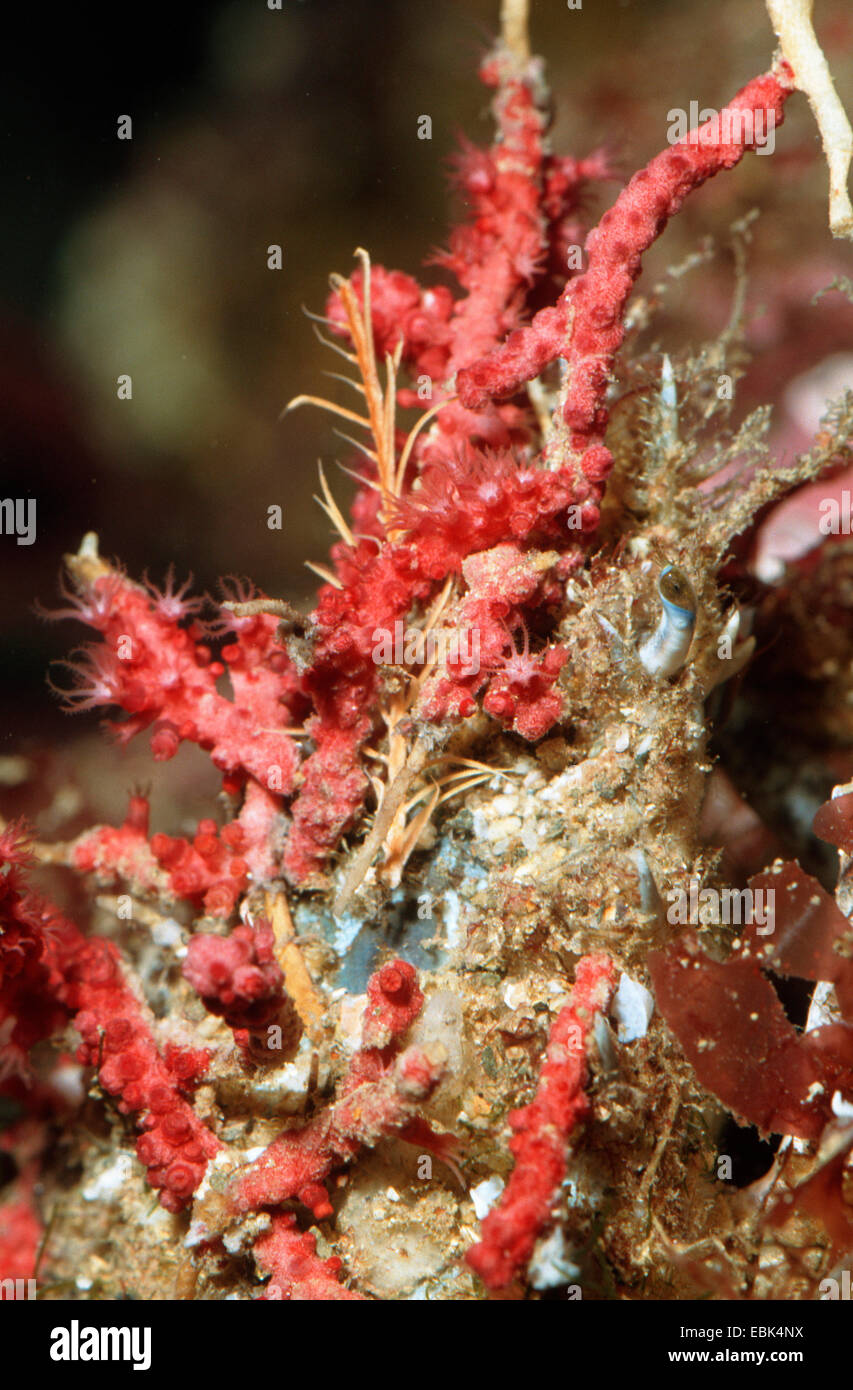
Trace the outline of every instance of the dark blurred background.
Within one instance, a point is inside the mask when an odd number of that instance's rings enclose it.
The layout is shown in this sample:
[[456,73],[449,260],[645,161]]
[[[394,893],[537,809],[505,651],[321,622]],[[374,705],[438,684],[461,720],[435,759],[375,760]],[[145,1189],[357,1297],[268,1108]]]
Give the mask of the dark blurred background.
[[[329,525],[312,500],[320,457],[340,499],[352,486],[333,466],[346,452],[327,416],[305,409],[278,420],[287,399],[300,392],[343,392],[321,374],[342,365],[317,344],[301,306],[322,312],[330,270],[350,271],[354,247],[364,244],[377,262],[414,272],[444,239],[453,204],[447,193],[447,161],[460,130],[482,145],[491,137],[488,98],[475,71],[498,26],[498,0],[383,0],[283,0],[279,11],[258,0],[176,5],[129,3],[101,13],[56,5],[18,13],[2,81],[3,194],[0,235],[0,496],[37,498],[38,540],[28,548],[0,535],[0,756],[95,733],[97,718],[63,716],[45,685],[46,667],[86,634],[34,618],[32,601],[53,602],[62,557],[90,529],[98,531],[103,552],[160,581],[169,563],[211,591],[220,575],[249,574],[265,591],[307,601],[315,583],[302,562],[325,559]],[[625,178],[665,144],[669,107],[720,104],[771,60],[773,39],[761,0],[590,0],[574,11],[561,0],[532,0],[532,47],[546,56],[555,105],[554,148],[579,155],[606,144]],[[835,294],[810,307],[811,292],[852,267],[850,255],[826,231],[826,177],[813,124],[803,98],[794,98],[773,157],[751,158],[697,195],[650,254],[641,290],[711,233],[725,242],[728,225],[754,205],[762,209],[751,256],[751,336],[761,353],[738,410],[765,398],[781,402],[790,378],[851,345],[852,310]],[[656,330],[670,349],[718,331],[729,313],[733,280],[724,255],[680,284]],[[818,24],[848,109],[853,105],[853,25],[847,0],[818,5]],[[591,221],[616,194],[612,183],[589,203]],[[284,530],[267,529],[267,508],[277,502],[284,510]],[[283,270],[267,269],[267,246],[283,246]],[[117,399],[117,376],[132,376],[133,400]],[[416,138],[421,114],[432,116],[432,141]],[[117,121],[131,116],[133,140],[117,139]]]

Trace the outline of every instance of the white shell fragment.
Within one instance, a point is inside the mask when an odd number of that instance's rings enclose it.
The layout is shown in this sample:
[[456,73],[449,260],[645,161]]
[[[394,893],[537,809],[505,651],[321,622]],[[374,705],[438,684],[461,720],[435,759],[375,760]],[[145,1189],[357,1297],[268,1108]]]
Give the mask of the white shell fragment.
[[88,1202],[117,1200],[122,1189],[133,1174],[133,1158],[125,1152],[119,1152],[111,1163],[100,1171],[82,1191],[83,1199]]
[[563,1231],[557,1226],[548,1237],[538,1242],[534,1250],[528,1269],[528,1274],[532,1287],[538,1290],[550,1289],[575,1282],[580,1278],[580,1268],[572,1261],[571,1252],[566,1243]]
[[470,1190],[470,1194],[478,1221],[482,1221],[498,1200],[504,1188],[504,1183],[502,1179],[496,1176],[485,1180]]
[[618,1042],[629,1043],[645,1036],[654,1010],[654,998],[650,991],[638,981],[623,973],[614,997],[611,1011],[618,1024]]

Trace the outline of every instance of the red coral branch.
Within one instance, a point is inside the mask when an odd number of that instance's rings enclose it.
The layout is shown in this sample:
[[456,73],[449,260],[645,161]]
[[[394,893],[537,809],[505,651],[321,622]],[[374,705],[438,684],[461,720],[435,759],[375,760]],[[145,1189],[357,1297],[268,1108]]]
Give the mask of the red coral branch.
[[363,1147],[373,1147],[381,1137],[404,1132],[416,1117],[419,1105],[430,1096],[442,1079],[445,1063],[444,1049],[412,1046],[398,1056],[399,1044],[423,1004],[414,968],[400,959],[384,966],[369,981],[362,1049],[356,1054],[343,1081],[338,1102],[306,1126],[283,1133],[231,1184],[229,1203],[237,1213],[296,1199],[311,1209],[318,1220],[331,1215],[333,1210],[324,1183],[334,1170],[351,1162]]
[[[255,1060],[266,1063],[287,1060],[296,1052],[302,1033],[302,1026],[295,1008],[284,988],[284,975],[274,955],[274,934],[265,919],[259,919],[254,928],[245,924],[238,925],[227,938],[199,933],[192,937],[182,967],[183,975],[198,993],[209,1010],[224,1019],[234,1031],[237,1043],[248,1049]],[[279,1029],[280,1042],[273,1044],[270,1029]]]
[[34,1044],[50,1036],[65,1024],[68,1014],[59,997],[62,978],[53,958],[50,936],[71,930],[27,885],[26,870],[31,862],[25,829],[13,822],[0,833],[0,1079],[8,1072],[27,1074],[28,1054]]
[[207,1161],[217,1153],[221,1145],[180,1093],[189,1076],[197,1075],[192,1055],[180,1050],[175,1057],[179,1070],[177,1077],[162,1057],[151,1034],[151,1020],[123,977],[119,953],[110,940],[80,938],[64,967],[63,999],[74,1014],[74,1023],[82,1038],[77,1060],[96,1067],[100,1083],[107,1092],[118,1097],[118,1108],[125,1114],[135,1114],[144,1132],[136,1143],[137,1156],[147,1169],[149,1183],[160,1190],[160,1203],[169,1211],[180,1211],[203,1179]]
[[355,1300],[363,1301],[363,1296],[339,1283],[338,1275],[342,1262],[336,1257],[321,1259],[317,1256],[315,1238],[309,1233],[299,1234],[295,1216],[291,1213],[280,1213],[273,1216],[271,1229],[255,1242],[254,1253],[260,1268],[272,1276],[266,1288],[264,1299],[299,1301],[310,1300],[333,1301]]
[[777,71],[752,79],[716,117],[655,157],[645,169],[636,173],[586,241],[587,271],[568,283],[556,306],[539,311],[529,326],[512,333],[505,344],[456,374],[459,399],[469,409],[479,408],[489,399],[511,395],[558,357],[564,357],[570,369],[559,416],[570,432],[571,449],[580,456],[580,470],[592,484],[601,484],[613,461],[603,442],[608,415],[604,397],[614,360],[624,337],[624,313],[629,293],[641,269],[641,258],[692,191],[721,170],[733,167],[770,127],[782,123],[784,104],[793,89],[790,72],[783,63]]
[[444,1075],[444,1054],[438,1048],[412,1047],[403,1052],[387,1075],[376,1081],[364,1082],[302,1130],[285,1132],[242,1174],[230,1192],[232,1207],[238,1213],[297,1199],[311,1209],[317,1220],[332,1215],[333,1210],[323,1183],[334,1170],[350,1163],[364,1147],[374,1147],[381,1138],[401,1132],[415,1115],[418,1107],[432,1094]]
[[602,954],[580,959],[570,1002],[562,1009],[552,1027],[535,1099],[527,1106],[510,1113],[509,1122],[515,1133],[509,1145],[517,1163],[498,1205],[483,1220],[481,1241],[467,1252],[466,1259],[490,1290],[506,1287],[527,1266],[537,1239],[553,1221],[555,1203],[566,1171],[567,1143],[573,1131],[589,1112],[589,1101],[584,1090],[588,1079],[587,1048],[596,1013],[607,1009],[616,974],[609,958]]
[[221,1145],[197,1117],[181,1093],[204,1071],[210,1054],[172,1046],[163,1059],[153,1039],[150,1017],[123,977],[119,952],[112,942],[101,938],[87,939],[55,910],[30,893],[23,878],[27,857],[20,827],[9,827],[0,837],[0,866],[8,869],[0,878],[0,1053],[3,1064],[23,1062],[24,1049],[55,1032],[71,1017],[82,1038],[77,1060],[96,1067],[103,1089],[116,1096],[122,1113],[134,1113],[145,1132],[137,1142],[137,1153],[167,1210],[181,1210],[201,1180],[208,1160]]
[[181,837],[173,838],[159,832],[151,838],[151,850],[160,868],[166,872],[169,890],[175,896],[202,907],[211,916],[228,916],[247,887],[249,871],[244,853],[248,839],[239,820],[219,829],[213,820],[200,821],[192,843]]
[[[283,791],[289,791],[299,758],[292,740],[284,733],[266,732],[255,708],[230,701],[217,691],[216,683],[226,668],[211,659],[210,648],[198,640],[199,628],[186,629],[142,587],[100,561],[78,555],[70,563],[80,594],[78,616],[101,634],[102,645],[89,649],[77,674],[76,687],[65,694],[70,705],[79,709],[116,704],[130,716],[114,729],[123,742],[153,724],[152,749],[158,761],[173,757],[183,739],[199,744],[224,773],[244,773],[268,787],[270,769],[277,769]],[[280,702],[271,714],[284,726],[285,712]],[[261,637],[263,656],[270,656],[267,632]],[[279,647],[276,658],[286,662],[286,656]]]
[[[33,1200],[34,1170],[22,1175],[10,1189],[6,1200],[0,1203],[0,1280],[28,1280],[34,1278],[39,1247],[43,1236],[43,1227]],[[0,1289],[0,1299],[5,1298],[5,1292]]]
[[476,660],[459,659],[425,683],[416,708],[417,716],[435,721],[472,714],[476,708],[475,695],[488,684],[482,707],[490,714],[529,739],[541,738],[562,714],[562,696],[554,686],[568,654],[557,645],[531,656],[527,635],[522,654],[515,649],[509,625],[520,626],[527,633],[525,613],[559,604],[563,590],[557,572],[557,556],[529,554],[514,544],[506,543],[465,559],[462,568],[468,591],[458,604],[452,619],[458,632],[477,635]]
[[[137,894],[182,899],[212,916],[228,917],[248,885],[249,868],[246,857],[250,842],[246,830],[247,812],[253,801],[249,794],[238,819],[219,829],[211,818],[200,822],[192,841],[159,833],[148,839],[148,803],[144,797],[132,796],[129,814],[120,827],[97,826],[83,833],[67,849],[67,863],[82,873],[94,873],[100,881],[114,885],[124,880]],[[259,878],[273,872],[268,841],[269,822],[262,822],[253,832],[254,850],[261,850],[262,869]]]
[[[429,401],[447,400],[454,373],[479,359],[523,320],[530,300],[549,292],[556,272],[561,286],[566,276],[566,248],[578,231],[575,217],[585,185],[611,177],[606,160],[600,153],[587,160],[559,159],[545,153],[544,137],[548,118],[539,60],[521,66],[503,49],[481,67],[482,82],[496,90],[494,112],[498,134],[492,149],[485,152],[464,141],[455,162],[455,181],[471,211],[451,233],[448,250],[432,259],[453,273],[466,293],[455,299],[444,285],[424,290],[409,275],[375,266],[371,279],[371,317],[379,359],[399,346],[402,359],[422,389],[424,376],[429,379]],[[415,458],[423,464],[450,463],[467,440],[494,450],[530,442],[526,413],[514,405],[482,400],[474,411],[451,399],[415,447]],[[339,332],[345,333],[346,316],[338,294],[330,295],[326,313]],[[399,392],[400,404],[421,406],[424,394],[406,389]],[[357,272],[351,282],[363,303],[362,276]]]
[[368,1002],[362,1026],[362,1056],[366,1050],[376,1049],[382,1051],[394,1046],[403,1038],[423,1006],[424,996],[419,987],[417,973],[409,963],[399,959],[384,965],[370,977],[367,987]]

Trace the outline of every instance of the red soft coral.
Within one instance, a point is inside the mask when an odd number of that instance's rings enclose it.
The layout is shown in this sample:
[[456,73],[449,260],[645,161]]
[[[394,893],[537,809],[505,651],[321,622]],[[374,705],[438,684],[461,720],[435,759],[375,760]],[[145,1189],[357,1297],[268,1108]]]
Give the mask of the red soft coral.
[[152,1020],[124,979],[118,950],[106,939],[79,940],[64,961],[62,999],[74,1013],[74,1023],[82,1038],[77,1060],[95,1067],[103,1089],[118,1098],[118,1107],[125,1114],[135,1114],[144,1132],[136,1143],[137,1155],[148,1171],[148,1181],[160,1191],[160,1203],[171,1212],[183,1208],[201,1181],[208,1161],[219,1151],[220,1144],[181,1095],[190,1074],[196,1073],[195,1059],[180,1050],[172,1055],[179,1073],[175,1074],[161,1055],[152,1036]]
[[219,829],[211,819],[201,820],[192,841],[158,832],[148,840],[148,805],[146,797],[132,796],[128,815],[120,827],[96,826],[80,835],[66,850],[68,863],[81,872],[94,873],[100,881],[114,885],[124,880],[136,892],[186,900],[212,916],[228,917],[246,888],[250,872],[249,859],[261,878],[274,872],[270,820],[278,813],[274,803],[260,787],[250,788],[238,819]]
[[137,1154],[148,1169],[149,1182],[161,1190],[160,1202],[172,1212],[181,1209],[201,1180],[208,1159],[219,1150],[219,1142],[198,1119],[182,1093],[200,1075],[205,1062],[199,1050],[174,1047],[164,1060],[153,1038],[151,1017],[125,980],[118,950],[112,942],[101,938],[86,939],[74,925],[30,893],[23,878],[28,859],[20,829],[14,826],[0,834],[0,868],[7,867],[0,881],[2,924],[0,935],[0,1021],[3,1063],[20,1062],[24,1049],[57,1031],[70,1016],[82,1039],[77,1060],[95,1067],[103,1089],[118,1097],[119,1110],[136,1114],[144,1133],[137,1143]]
[[424,1002],[413,967],[400,959],[383,966],[368,982],[368,1004],[363,1027],[362,1048],[353,1058],[336,1103],[306,1125],[284,1132],[231,1185],[228,1198],[233,1211],[241,1213],[295,1199],[310,1208],[317,1220],[333,1214],[325,1184],[331,1173],[351,1162],[364,1146],[374,1146],[382,1136],[408,1133],[420,1139],[425,1132],[441,1152],[441,1139],[424,1126],[411,1129],[421,1103],[429,1097],[443,1078],[446,1059],[442,1049],[413,1046],[401,1054],[398,1047]]
[[333,1210],[324,1183],[333,1171],[350,1163],[365,1146],[374,1147],[381,1138],[402,1132],[415,1116],[418,1108],[432,1094],[444,1075],[444,1059],[434,1050],[413,1046],[400,1055],[391,1068],[376,1081],[365,1081],[300,1130],[284,1132],[239,1178],[229,1193],[234,1212],[243,1213],[264,1206],[273,1206],[295,1198],[310,1208],[317,1220],[331,1215]]
[[[545,151],[547,120],[538,62],[521,59],[503,46],[482,66],[482,79],[494,90],[498,135],[488,152],[463,147],[455,174],[468,206],[440,261],[454,273],[463,293],[423,288],[409,275],[373,266],[366,327],[354,312],[367,307],[368,280],[365,260],[344,291],[338,278],[326,310],[334,332],[357,335],[356,356],[364,371],[370,427],[392,478],[404,445],[390,414],[383,425],[375,360],[399,353],[414,386],[401,403],[442,407],[410,440],[405,480],[379,483],[367,468],[355,511],[365,528],[333,547],[334,581],[322,587],[295,666],[280,641],[276,619],[256,602],[249,612],[222,610],[219,627],[234,634],[215,662],[194,616],[194,605],[169,577],[164,593],[147,592],[93,554],[91,543],[70,563],[79,596],[71,602],[104,641],[85,658],[76,689],[68,694],[77,707],[118,704],[129,716],[117,728],[122,739],[150,726],[155,758],[173,756],[182,739],[196,741],[224,773],[227,792],[246,796],[233,844],[225,832],[201,830],[193,844],[155,836],[152,843],[160,869],[166,869],[172,892],[226,915],[251,878],[263,882],[283,868],[300,886],[324,883],[328,858],[358,818],[370,783],[361,765],[362,747],[381,728],[386,685],[375,654],[375,635],[428,610],[440,586],[479,556],[513,544],[521,552],[552,546],[562,558],[563,572],[582,561],[613,459],[604,441],[608,413],[605,394],[624,324],[625,305],[644,253],[688,195],[716,172],[733,166],[756,141],[724,126],[743,115],[780,122],[791,76],[785,67],[750,82],[713,123],[664,151],[631,180],[586,240],[587,267],[581,274],[558,262],[577,233],[585,185],[612,176],[605,157],[558,158]],[[566,655],[559,646],[509,657],[497,625],[507,621],[515,629],[552,601],[543,594],[509,607],[486,601],[471,583],[457,606],[457,626],[479,623],[483,675],[456,665],[437,671],[421,693],[417,715],[432,722],[472,715],[488,677],[484,708],[525,738],[541,738],[562,711],[556,680]],[[560,358],[568,364],[552,428],[543,441],[527,399],[511,400],[521,386]],[[310,742],[301,766],[288,726],[297,718]],[[246,585],[234,589],[238,610],[256,595]],[[234,699],[227,699],[217,684],[227,664]],[[94,865],[103,864],[107,844],[86,850]],[[157,874],[138,845],[152,887]],[[538,409],[554,383],[541,382]],[[289,832],[279,814],[290,799]]]
[[34,1177],[28,1176],[17,1180],[0,1206],[0,1300],[6,1299],[5,1281],[23,1281],[13,1292],[13,1298],[29,1296],[27,1286],[24,1282],[35,1278],[38,1252],[43,1236],[43,1227],[33,1201]]
[[87,650],[75,671],[76,685],[64,694],[71,709],[116,704],[130,716],[114,728],[123,743],[145,728],[153,726],[152,747],[156,759],[172,758],[183,739],[199,744],[223,773],[254,779],[263,787],[287,793],[291,788],[299,757],[290,736],[269,726],[288,724],[283,699],[293,685],[283,677],[288,659],[280,647],[273,650],[270,623],[258,619],[239,631],[228,652],[237,676],[233,702],[216,689],[225,667],[212,659],[210,648],[200,640],[201,629],[181,627],[174,603],[157,598],[94,555],[90,539],[68,563],[79,592],[78,614],[99,632],[102,644]]
[[199,933],[191,939],[182,967],[184,977],[198,993],[209,1011],[222,1017],[234,1031],[238,1043],[249,1048],[256,1060],[267,1062],[287,1060],[295,1052],[302,1034],[302,1027],[295,1009],[284,988],[284,975],[275,957],[273,932],[266,920],[260,919],[254,927],[244,924],[237,926],[227,938]]
[[299,1232],[293,1213],[280,1213],[273,1216],[270,1230],[255,1242],[254,1253],[260,1269],[272,1275],[263,1296],[265,1300],[303,1301],[308,1300],[332,1301],[361,1300],[362,1296],[342,1285],[337,1277],[342,1262],[336,1257],[321,1260],[316,1252],[315,1240],[312,1234]]
[[[664,150],[631,180],[585,241],[586,273],[569,280],[558,303],[537,313],[530,325],[511,334],[507,342],[457,374],[458,399],[469,409],[481,408],[488,400],[508,396],[561,356],[568,362],[567,384],[559,412],[572,452],[579,457],[580,472],[592,482],[600,485],[612,462],[603,444],[608,415],[604,397],[616,353],[624,338],[624,310],[645,253],[692,190],[723,169],[731,168],[756,142],[756,133],[782,122],[784,104],[793,89],[784,63],[778,71],[751,80],[719,115],[682,141]],[[567,462],[565,445],[556,445],[553,451],[562,466]]]
[[[564,648],[553,644],[537,655],[530,655],[525,614],[560,601],[561,587],[555,573],[557,554],[522,551],[517,545],[506,543],[463,561],[463,575],[470,589],[457,605],[453,619],[459,632],[476,635],[476,644],[470,643],[475,659],[448,663],[447,669],[426,681],[416,709],[422,717],[433,720],[470,715],[476,707],[474,696],[489,682],[483,708],[527,738],[541,738],[562,714],[562,698],[554,684],[568,656]],[[523,627],[525,638],[522,653],[515,650],[509,624]]]
[[588,1114],[590,1103],[584,1089],[588,1078],[587,1051],[596,1013],[606,1011],[614,983],[614,966],[606,955],[584,957],[578,962],[571,1000],[553,1023],[536,1093],[532,1103],[511,1113],[508,1121],[515,1134],[509,1145],[517,1163],[498,1205],[483,1220],[481,1241],[469,1249],[466,1258],[490,1290],[504,1287],[526,1268],[538,1238],[553,1221],[560,1185],[566,1173],[567,1143],[575,1127]]
[[52,1035],[67,1020],[67,1011],[58,997],[61,977],[53,958],[52,947],[66,928],[56,912],[28,888],[26,871],[31,862],[25,828],[14,822],[0,832],[0,1077],[7,1072],[27,1073],[29,1052],[34,1044]]

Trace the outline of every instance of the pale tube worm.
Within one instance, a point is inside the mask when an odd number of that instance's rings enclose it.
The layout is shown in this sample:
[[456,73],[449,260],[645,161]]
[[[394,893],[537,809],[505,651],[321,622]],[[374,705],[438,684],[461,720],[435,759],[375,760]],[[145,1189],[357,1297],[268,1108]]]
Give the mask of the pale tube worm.
[[638,655],[643,666],[650,675],[659,680],[672,676],[684,665],[692,641],[696,616],[696,599],[690,582],[684,571],[668,564],[661,572],[658,582],[658,591],[662,605],[662,612],[657,626],[639,646]]

